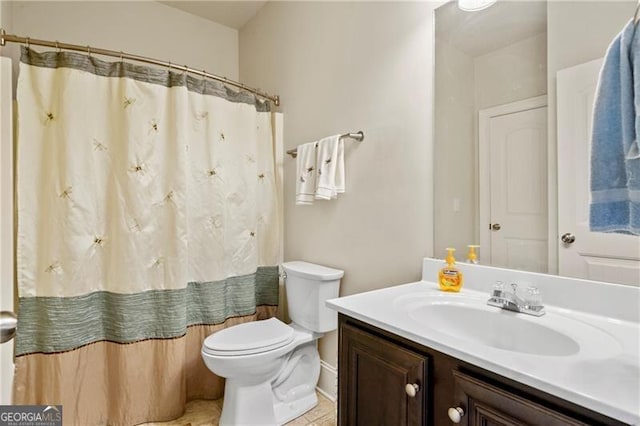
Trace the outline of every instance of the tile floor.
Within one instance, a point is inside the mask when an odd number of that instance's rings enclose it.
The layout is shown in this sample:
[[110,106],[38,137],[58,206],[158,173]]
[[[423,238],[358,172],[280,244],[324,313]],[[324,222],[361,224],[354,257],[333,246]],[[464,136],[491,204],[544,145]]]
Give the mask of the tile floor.
[[[147,423],[139,426],[199,426],[218,425],[218,422],[222,407],[222,399],[213,401],[201,400],[197,400],[187,403],[185,414],[176,420],[165,422]],[[288,423],[287,426],[334,426],[337,424],[336,417],[336,404],[322,395],[318,393],[318,405],[300,417]]]

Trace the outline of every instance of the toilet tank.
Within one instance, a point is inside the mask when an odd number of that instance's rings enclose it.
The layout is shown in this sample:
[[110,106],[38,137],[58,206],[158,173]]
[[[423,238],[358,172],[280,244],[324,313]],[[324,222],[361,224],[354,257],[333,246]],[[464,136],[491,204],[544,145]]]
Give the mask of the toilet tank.
[[302,261],[283,262],[282,267],[286,274],[285,285],[287,297],[289,315],[294,323],[311,331],[322,333],[337,329],[337,312],[326,307],[325,301],[339,296],[339,289],[340,281],[344,274],[344,271]]

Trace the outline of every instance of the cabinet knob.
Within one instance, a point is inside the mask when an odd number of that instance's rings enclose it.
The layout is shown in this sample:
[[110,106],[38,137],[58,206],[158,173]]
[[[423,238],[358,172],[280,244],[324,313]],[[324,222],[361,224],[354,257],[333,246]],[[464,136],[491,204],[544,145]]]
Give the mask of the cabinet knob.
[[460,407],[457,407],[453,408],[449,408],[448,411],[448,416],[453,423],[460,423],[461,420],[465,413],[463,409]]
[[408,396],[413,398],[419,391],[420,390],[419,385],[418,385],[414,383],[412,384],[406,384],[405,389],[405,391]]

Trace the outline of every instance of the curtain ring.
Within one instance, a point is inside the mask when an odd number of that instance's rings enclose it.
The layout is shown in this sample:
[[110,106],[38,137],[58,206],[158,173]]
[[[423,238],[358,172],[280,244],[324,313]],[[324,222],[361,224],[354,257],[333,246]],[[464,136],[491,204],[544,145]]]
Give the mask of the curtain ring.
[[124,63],[123,52],[124,51],[120,51],[120,62],[123,63]]
[[91,57],[91,48],[88,44],[87,47],[86,46],[88,56]]
[[30,38],[28,37],[26,37],[26,45],[27,49],[30,49]]
[[168,71],[170,74],[172,67],[171,61],[168,61]]
[[55,45],[58,51],[58,53],[61,53],[62,50],[59,45],[59,43],[56,39],[55,44]]

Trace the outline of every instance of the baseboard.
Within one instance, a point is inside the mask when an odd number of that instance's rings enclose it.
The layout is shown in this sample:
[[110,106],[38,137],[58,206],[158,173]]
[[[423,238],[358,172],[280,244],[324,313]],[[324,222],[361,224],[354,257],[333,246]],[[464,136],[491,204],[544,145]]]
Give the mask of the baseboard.
[[331,365],[323,360],[320,361],[321,370],[320,371],[320,375],[317,387],[316,386],[317,391],[329,399],[334,403],[337,399],[337,368]]

